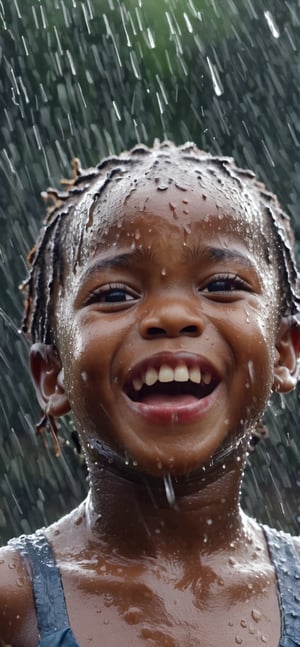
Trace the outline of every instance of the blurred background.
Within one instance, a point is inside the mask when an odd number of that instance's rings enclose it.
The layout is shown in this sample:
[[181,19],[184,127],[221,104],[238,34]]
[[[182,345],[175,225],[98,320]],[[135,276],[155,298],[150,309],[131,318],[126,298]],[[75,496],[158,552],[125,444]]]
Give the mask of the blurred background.
[[[28,370],[28,344],[19,332],[22,313],[22,299],[17,287],[27,274],[26,256],[35,239],[44,214],[44,206],[39,193],[50,185],[58,185],[61,178],[70,176],[70,159],[78,155],[83,166],[95,164],[103,156],[129,148],[139,141],[151,145],[155,137],[172,139],[178,144],[192,139],[204,150],[234,156],[239,165],[251,168],[278,195],[283,206],[293,219],[298,241],[300,237],[299,203],[300,199],[300,0],[1,0],[0,5],[0,228],[0,337],[1,341],[0,416],[0,543],[4,543],[10,536],[31,531],[68,511],[84,497],[87,487],[85,470],[78,457],[68,423],[62,429],[63,451],[57,459],[49,436],[46,444],[35,434],[35,424],[40,417]],[[256,450],[247,469],[243,493],[243,507],[260,520],[298,534],[300,524],[299,397],[297,393],[284,399],[276,398],[265,415],[270,434]]]

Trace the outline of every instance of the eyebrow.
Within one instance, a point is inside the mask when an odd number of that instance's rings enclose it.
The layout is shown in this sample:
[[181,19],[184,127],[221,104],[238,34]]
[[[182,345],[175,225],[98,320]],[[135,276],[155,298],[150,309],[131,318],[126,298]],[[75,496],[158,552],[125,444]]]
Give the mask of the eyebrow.
[[153,258],[153,254],[151,250],[147,249],[136,250],[119,254],[108,256],[109,257],[95,259],[92,263],[83,273],[81,277],[81,282],[86,280],[97,271],[102,271],[106,269],[123,268],[130,267],[136,263],[145,259],[145,258],[149,259]]
[[[83,273],[81,277],[82,282],[86,280],[98,271],[102,271],[107,269],[124,268],[131,268],[136,262],[140,262],[146,259],[153,260],[154,254],[152,250],[143,248],[132,251],[101,258],[95,259],[92,263]],[[207,248],[195,247],[193,248],[185,247],[186,255],[195,260],[201,258],[207,261],[230,262],[237,262],[248,268],[252,268],[256,270],[254,263],[245,255],[238,250],[226,248],[208,246]]]
[[257,269],[254,263],[248,256],[237,250],[233,248],[215,247],[209,246],[204,249],[200,247],[190,248],[186,248],[187,254],[192,258],[196,259],[201,257],[208,261],[231,262],[237,262],[243,265],[248,268]]

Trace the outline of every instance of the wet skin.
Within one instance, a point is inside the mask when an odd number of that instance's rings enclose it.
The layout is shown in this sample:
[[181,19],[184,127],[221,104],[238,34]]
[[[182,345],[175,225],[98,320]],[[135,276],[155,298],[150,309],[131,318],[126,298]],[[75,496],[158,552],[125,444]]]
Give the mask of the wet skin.
[[[291,339],[279,323],[275,277],[267,262],[263,234],[254,224],[249,202],[241,200],[232,208],[228,191],[219,192],[217,205],[211,187],[205,187],[205,200],[197,182],[189,178],[189,190],[184,192],[171,183],[167,190],[158,191],[153,180],[129,194],[122,183],[106,197],[105,229],[97,222],[85,233],[85,252],[75,274],[70,270],[58,297],[56,323],[59,361],[51,349],[33,349],[32,366],[41,405],[52,415],[61,415],[71,407],[90,468],[91,488],[87,502],[47,530],[61,571],[72,628],[80,645],[135,645],[231,647],[235,644],[278,646],[280,630],[280,619],[274,574],[260,527],[239,511],[239,492],[249,431],[264,410],[273,384],[283,391],[293,387]],[[7,548],[0,573],[15,602],[6,613],[13,620],[18,613],[20,626],[3,636],[15,647],[37,645],[36,622],[28,578],[18,557]],[[160,384],[135,390],[133,380],[141,380],[149,368],[160,369],[162,365],[174,371],[179,367],[198,369],[212,380],[207,384]],[[172,507],[167,501],[162,477],[171,473],[176,501]],[[95,449],[99,440],[113,453],[109,457]],[[16,587],[16,578],[21,578],[22,586]],[[282,369],[289,357],[289,369]],[[13,575],[8,563],[16,566]]]
[[[111,209],[111,226],[100,242],[97,250],[67,283],[57,311],[58,344],[64,371],[64,384],[77,424],[84,433],[84,442],[100,437],[119,453],[127,454],[144,470],[157,476],[167,471],[177,474],[186,473],[206,463],[217,451],[240,438],[254,423],[263,410],[272,386],[277,316],[271,316],[269,283],[261,277],[270,277],[270,271],[264,259],[263,244],[258,242],[256,254],[249,251],[245,226],[226,204],[217,207],[212,198],[204,200],[195,187],[188,196],[172,185],[165,192],[139,189],[122,204],[122,196],[112,196],[105,209]],[[159,388],[153,388],[140,400],[132,385],[132,378],[142,376],[148,368],[159,368],[166,365],[174,369],[181,364],[196,367],[211,378],[211,393],[199,398],[193,392],[175,396],[171,392],[159,397]],[[169,203],[176,205],[176,219]],[[273,302],[277,299],[273,289]]]

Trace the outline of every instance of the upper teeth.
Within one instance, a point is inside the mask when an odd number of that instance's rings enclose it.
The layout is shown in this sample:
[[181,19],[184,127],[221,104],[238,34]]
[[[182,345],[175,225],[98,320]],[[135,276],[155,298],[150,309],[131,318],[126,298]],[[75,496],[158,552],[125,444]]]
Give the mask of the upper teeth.
[[144,384],[151,386],[158,382],[164,383],[175,382],[185,382],[190,381],[197,384],[201,384],[201,378],[205,384],[209,384],[211,382],[212,376],[210,372],[205,370],[202,375],[199,367],[195,366],[188,368],[185,364],[179,365],[174,369],[166,364],[160,366],[159,370],[149,367],[143,375],[134,377],[132,381],[134,389],[137,391],[141,390]]

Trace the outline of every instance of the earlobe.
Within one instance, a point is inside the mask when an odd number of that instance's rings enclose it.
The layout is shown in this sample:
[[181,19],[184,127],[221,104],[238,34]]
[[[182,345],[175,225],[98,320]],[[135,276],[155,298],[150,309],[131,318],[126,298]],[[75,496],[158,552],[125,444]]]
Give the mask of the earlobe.
[[296,386],[298,380],[299,366],[300,342],[300,327],[297,322],[286,318],[282,320],[275,351],[274,374],[273,390],[282,393],[287,393],[293,390]]
[[41,343],[36,343],[31,347],[30,354],[30,364],[32,376],[39,404],[46,415],[57,417],[63,416],[70,411],[70,406],[69,401],[65,392],[63,380],[63,369],[54,346]]

